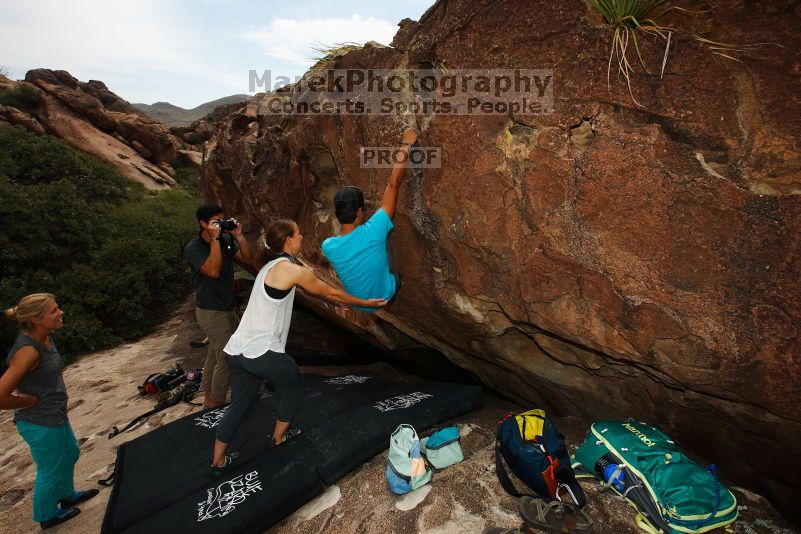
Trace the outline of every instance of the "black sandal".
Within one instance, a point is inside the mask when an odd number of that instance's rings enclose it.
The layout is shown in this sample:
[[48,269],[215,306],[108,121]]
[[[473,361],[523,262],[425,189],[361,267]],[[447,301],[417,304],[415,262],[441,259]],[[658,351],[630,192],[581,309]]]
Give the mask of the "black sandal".
[[81,513],[80,509],[76,507],[61,508],[53,517],[45,521],[40,522],[41,529],[47,529],[65,522],[75,517]]
[[61,508],[67,508],[72,507],[78,504],[86,501],[99,494],[99,489],[90,489],[83,491],[74,491],[70,497],[63,499],[59,500],[58,503]]
[[592,520],[574,504],[565,502],[555,501],[547,503],[543,499],[524,496],[518,500],[518,511],[527,526],[555,534],[579,534],[591,532]]

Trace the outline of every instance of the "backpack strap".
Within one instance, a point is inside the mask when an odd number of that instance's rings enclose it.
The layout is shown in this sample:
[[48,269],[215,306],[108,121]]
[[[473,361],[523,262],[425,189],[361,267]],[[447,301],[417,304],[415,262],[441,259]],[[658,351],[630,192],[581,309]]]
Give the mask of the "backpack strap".
[[168,388],[171,389],[182,383],[186,381],[187,378],[185,373],[181,369],[180,372],[174,375],[168,382]]
[[183,391],[181,395],[182,401],[193,406],[199,407],[202,406],[202,403],[191,402],[198,391],[200,386],[196,384],[184,383],[183,387]]
[[153,373],[148,376],[143,383],[143,385],[148,383],[149,382],[155,377],[161,374],[162,373]]
[[528,494],[522,494],[517,491],[503,464],[502,455],[500,451],[500,428],[503,423],[514,416],[512,413],[507,413],[503,418],[498,421],[498,427],[495,442],[496,474],[503,489],[510,495],[516,498],[520,498],[522,496],[535,496]]
[[500,451],[500,435],[496,436],[495,448],[496,468],[496,473],[500,483],[504,490],[510,495],[516,498],[519,498],[523,496],[538,497],[531,494],[518,492],[507,472],[503,464],[502,455]]
[[513,497],[518,498],[522,496],[515,488],[503,464],[500,451],[500,440],[498,436],[495,445],[496,473],[500,483],[504,490]]
[[98,480],[97,483],[102,486],[107,487],[113,486],[115,480],[116,468],[107,478]]
[[559,488],[565,487],[576,505],[580,508],[586,505],[586,497],[576,478],[575,473],[569,463],[565,464],[561,463],[554,471],[554,475],[559,484],[557,491],[557,497],[560,501],[559,494]]
[[558,432],[559,444],[557,449],[553,451],[547,450],[546,453],[550,459],[555,459],[559,460],[559,465],[553,471],[553,475],[557,482],[556,498],[561,501],[562,497],[559,492],[565,490],[574,503],[580,508],[586,505],[586,497],[577,479],[570,461],[570,457],[567,451],[564,435]]
[[115,436],[128,430],[140,421],[156,413],[166,407],[157,405],[154,409],[147,412],[138,416],[121,429],[119,429],[114,425],[108,435],[109,440]]

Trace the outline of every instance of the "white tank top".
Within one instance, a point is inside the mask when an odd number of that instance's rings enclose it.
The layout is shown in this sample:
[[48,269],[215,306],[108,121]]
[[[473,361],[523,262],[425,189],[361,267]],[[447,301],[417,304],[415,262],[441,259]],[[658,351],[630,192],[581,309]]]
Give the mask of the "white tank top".
[[291,289],[288,295],[282,299],[274,299],[267,295],[265,284],[266,277],[271,268],[281,261],[288,261],[287,257],[280,257],[266,264],[257,274],[248,304],[236,332],[231,336],[223,351],[230,355],[242,355],[247,358],[256,358],[269,351],[284,353],[291,320],[295,291],[295,286]]

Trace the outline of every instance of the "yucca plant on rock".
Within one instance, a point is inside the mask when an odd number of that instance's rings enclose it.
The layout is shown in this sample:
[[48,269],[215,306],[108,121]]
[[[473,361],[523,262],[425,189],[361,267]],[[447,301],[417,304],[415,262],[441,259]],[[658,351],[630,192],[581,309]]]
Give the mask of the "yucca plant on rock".
[[311,47],[313,51],[317,53],[316,57],[309,58],[314,61],[316,65],[327,62],[332,59],[338,56],[343,55],[351,51],[356,50],[363,46],[354,42],[344,42],[342,43],[336,43],[332,45],[327,45],[319,43]]
[[[607,71],[608,88],[610,84],[610,78],[613,61],[617,62],[618,72],[624,79],[633,102],[638,106],[642,107],[634,96],[631,85],[631,76],[635,71],[629,56],[630,43],[636,51],[639,62],[646,74],[651,74],[646,66],[641,53],[637,36],[639,32],[663,38],[665,42],[665,49],[659,77],[663,75],[670,47],[672,33],[680,30],[674,27],[663,25],[657,22],[667,13],[673,11],[688,13],[698,13],[679,6],[668,0],[586,0],[590,6],[602,15],[604,19],[614,30]],[[750,45],[734,45],[715,41],[695,35],[691,36],[708,47],[712,52],[728,59],[740,61],[730,54],[760,46],[762,43]]]

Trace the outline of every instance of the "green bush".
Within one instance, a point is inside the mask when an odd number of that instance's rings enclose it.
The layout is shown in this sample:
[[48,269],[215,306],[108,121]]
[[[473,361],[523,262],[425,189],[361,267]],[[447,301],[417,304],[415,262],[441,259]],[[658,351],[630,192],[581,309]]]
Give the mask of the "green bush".
[[25,111],[31,111],[36,108],[43,98],[38,90],[28,86],[23,85],[15,88],[0,91],[0,105],[10,106]]
[[[189,291],[189,278],[182,254],[183,245],[193,237],[196,227],[194,212],[199,202],[196,173],[191,169],[179,168],[181,186],[170,190],[150,192],[120,176],[113,168],[94,158],[75,150],[57,138],[30,134],[20,127],[0,126],[0,222],[0,307],[6,308],[14,305],[20,297],[33,292],[54,292],[65,314],[64,327],[58,334],[57,342],[61,353],[68,359],[82,353],[107,347],[142,336],[166,318]],[[13,324],[3,319],[0,323],[0,348],[7,349],[13,342],[17,333]]]

